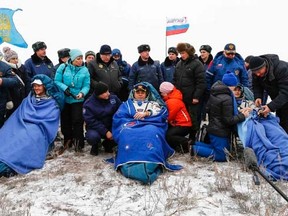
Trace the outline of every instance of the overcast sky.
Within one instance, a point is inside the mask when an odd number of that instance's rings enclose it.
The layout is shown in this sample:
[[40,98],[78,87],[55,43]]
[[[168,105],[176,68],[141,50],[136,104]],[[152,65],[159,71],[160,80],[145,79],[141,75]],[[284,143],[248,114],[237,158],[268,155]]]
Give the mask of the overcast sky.
[[138,59],[137,46],[147,42],[151,47],[150,55],[153,59],[163,61],[166,56],[166,38],[165,34],[166,22],[166,17],[178,17],[187,16],[190,27],[186,33],[167,37],[167,47],[176,46],[178,42],[187,42],[194,46],[198,53],[199,47],[203,44],[211,45],[213,55],[222,50],[226,43],[235,43],[237,51],[245,58],[248,54],[257,55],[269,53],[274,53],[279,55],[281,59],[288,61],[287,8],[284,1],[256,0],[207,0],[203,1],[183,0],[179,1],[171,0],[148,0],[144,1],[132,0],[113,0],[109,1],[97,0],[71,0],[65,1],[57,0],[0,0],[0,7],[14,9],[20,8],[24,11],[18,11],[13,15],[15,26],[28,44],[27,49],[17,47],[4,43],[0,45],[1,51],[4,46],[9,46],[18,53],[23,63],[33,52],[31,46],[36,41],[43,41],[48,45],[47,55],[55,65],[58,61],[57,50],[66,47],[79,49],[84,53],[88,50],[99,51],[101,45],[108,44],[113,48],[118,48],[122,51],[123,59],[132,64]]

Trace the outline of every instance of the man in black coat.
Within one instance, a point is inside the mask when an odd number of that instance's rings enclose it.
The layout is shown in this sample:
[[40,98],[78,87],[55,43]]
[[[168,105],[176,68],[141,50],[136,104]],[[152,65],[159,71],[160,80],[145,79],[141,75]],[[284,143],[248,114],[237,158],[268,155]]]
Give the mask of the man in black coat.
[[276,115],[280,118],[280,124],[288,134],[288,62],[283,61],[279,59],[278,55],[272,54],[267,54],[265,55],[257,56],[250,58],[250,69],[253,74],[253,89],[255,101],[255,105],[259,107],[262,105],[262,102],[264,90],[266,90],[272,101],[269,103],[262,106],[264,116],[271,112],[276,111]]

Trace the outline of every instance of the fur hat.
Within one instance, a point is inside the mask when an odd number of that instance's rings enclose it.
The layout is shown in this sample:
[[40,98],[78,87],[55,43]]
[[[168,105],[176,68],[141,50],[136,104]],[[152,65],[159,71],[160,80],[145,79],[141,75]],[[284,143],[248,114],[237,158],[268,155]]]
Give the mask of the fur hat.
[[102,82],[98,82],[95,86],[94,93],[97,97],[98,96],[108,91],[109,90],[108,85]]
[[47,49],[47,45],[43,42],[42,41],[39,41],[35,42],[32,46],[32,50],[33,48],[34,52],[38,51],[38,50],[43,48]]
[[3,54],[0,50],[0,61],[1,61],[3,57]]
[[150,51],[151,50],[149,45],[147,44],[143,44],[137,47],[138,51],[138,53],[141,53],[145,51]]
[[194,56],[195,52],[195,48],[191,45],[188,43],[178,43],[177,46],[177,50],[180,54],[180,52],[184,52],[184,51],[188,53],[189,56]]
[[206,52],[211,53],[212,49],[213,48],[209,45],[201,45],[199,50],[201,53],[201,50],[205,50]]
[[174,89],[174,85],[172,83],[168,82],[164,81],[166,82],[162,82],[159,88],[160,92],[163,93],[168,94]]
[[249,62],[249,66],[251,71],[253,72],[258,70],[265,66],[266,64],[264,59],[260,57],[256,56],[255,56],[251,58]]
[[168,54],[172,52],[173,53],[176,55],[178,55],[177,49],[174,47],[170,47],[168,50]]
[[18,58],[18,54],[14,51],[9,48],[11,47],[3,47],[4,59],[8,62],[13,58]]
[[74,61],[77,57],[82,56],[83,56],[82,52],[78,49],[71,49],[70,52],[69,51],[71,61]]
[[85,60],[89,55],[93,55],[95,59],[96,56],[95,52],[91,51],[87,51],[85,54]]
[[100,54],[104,55],[109,54],[113,53],[112,52],[111,47],[108,45],[102,45],[100,49]]
[[71,56],[69,55],[70,49],[68,48],[64,48],[62,49],[61,49],[57,51],[58,55],[59,58],[63,58]]
[[224,75],[222,79],[222,82],[227,86],[236,86],[238,85],[238,81],[236,76],[231,72],[229,71],[225,74]]

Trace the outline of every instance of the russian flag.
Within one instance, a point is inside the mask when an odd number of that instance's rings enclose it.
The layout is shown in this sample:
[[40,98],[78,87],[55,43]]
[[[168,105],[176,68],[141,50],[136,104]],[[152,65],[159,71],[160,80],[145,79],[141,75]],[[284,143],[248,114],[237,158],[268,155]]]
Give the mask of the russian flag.
[[188,30],[189,26],[187,19],[187,17],[182,17],[180,18],[167,18],[166,27],[166,36],[168,36],[178,34],[184,33]]

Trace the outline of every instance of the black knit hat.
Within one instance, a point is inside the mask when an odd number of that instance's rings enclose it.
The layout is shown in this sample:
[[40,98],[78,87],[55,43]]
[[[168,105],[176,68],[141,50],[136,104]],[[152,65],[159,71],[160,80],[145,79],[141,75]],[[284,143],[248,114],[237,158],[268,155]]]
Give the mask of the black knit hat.
[[108,85],[102,82],[98,82],[95,86],[94,94],[97,96],[98,96],[108,91],[109,90]]
[[260,69],[266,65],[265,60],[263,58],[256,56],[255,56],[251,58],[249,64],[249,66],[251,71],[256,71]]
[[111,54],[112,52],[111,47],[109,45],[105,44],[106,45],[102,45],[100,49],[99,53],[103,55]]

